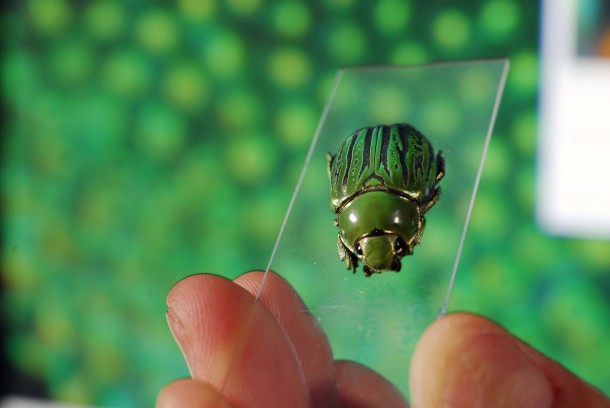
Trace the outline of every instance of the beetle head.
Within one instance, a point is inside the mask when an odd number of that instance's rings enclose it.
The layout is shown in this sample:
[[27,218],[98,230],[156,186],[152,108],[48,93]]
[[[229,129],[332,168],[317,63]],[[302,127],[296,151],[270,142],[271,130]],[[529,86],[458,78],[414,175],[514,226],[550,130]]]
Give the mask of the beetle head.
[[365,275],[369,276],[374,273],[380,273],[387,270],[399,271],[401,266],[400,260],[404,256],[412,253],[412,248],[407,244],[403,238],[395,234],[382,233],[369,235],[362,238],[357,242],[354,249],[356,254],[363,262]]

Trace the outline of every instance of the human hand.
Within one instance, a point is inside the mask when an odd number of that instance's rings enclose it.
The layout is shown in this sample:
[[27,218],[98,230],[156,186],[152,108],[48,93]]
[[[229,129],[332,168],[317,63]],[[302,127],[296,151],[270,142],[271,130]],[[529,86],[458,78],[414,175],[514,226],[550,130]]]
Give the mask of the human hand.
[[[324,333],[293,289],[278,275],[270,272],[258,303],[253,300],[263,277],[262,272],[249,272],[232,281],[213,275],[195,275],[180,281],[168,295],[168,323],[187,361],[192,378],[173,382],[162,390],[157,401],[157,408],[276,407],[344,407],[348,408],[389,407],[409,407],[399,390],[377,373],[355,362],[333,360],[329,343]],[[411,391],[414,407],[576,407],[610,407],[610,402],[598,391],[493,323],[481,317],[467,314],[451,314],[436,321],[427,329],[416,347],[411,367]]]

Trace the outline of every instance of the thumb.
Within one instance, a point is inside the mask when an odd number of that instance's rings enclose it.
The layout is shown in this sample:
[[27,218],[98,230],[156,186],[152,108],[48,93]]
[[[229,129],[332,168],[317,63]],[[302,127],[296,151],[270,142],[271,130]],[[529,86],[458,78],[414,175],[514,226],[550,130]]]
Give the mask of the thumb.
[[448,406],[457,407],[569,407],[573,406],[610,407],[610,401],[599,391],[584,382],[568,370],[516,338],[501,327],[479,316],[461,313],[446,316],[433,323],[426,331],[417,345],[411,367],[411,395],[414,408]]

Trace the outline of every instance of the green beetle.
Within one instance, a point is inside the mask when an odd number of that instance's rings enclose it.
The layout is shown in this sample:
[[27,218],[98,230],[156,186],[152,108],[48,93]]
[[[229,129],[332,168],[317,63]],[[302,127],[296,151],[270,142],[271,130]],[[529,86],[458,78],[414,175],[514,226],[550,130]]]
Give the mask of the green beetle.
[[359,261],[362,260],[365,277],[388,270],[400,271],[402,257],[412,254],[414,246],[420,243],[425,223],[424,216],[440,198],[440,188],[438,184],[445,174],[445,164],[441,151],[435,157],[432,145],[425,136],[408,123],[367,127],[357,130],[344,141],[336,155],[328,154],[328,172],[331,188],[331,205],[336,217],[335,224],[339,229],[337,245],[340,259],[346,262],[348,269],[355,272]]

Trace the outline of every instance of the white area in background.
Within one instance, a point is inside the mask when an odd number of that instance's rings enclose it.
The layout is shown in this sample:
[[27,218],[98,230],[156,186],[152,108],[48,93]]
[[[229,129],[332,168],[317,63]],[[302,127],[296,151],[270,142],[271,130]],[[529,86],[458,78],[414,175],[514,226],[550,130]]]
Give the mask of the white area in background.
[[75,405],[55,403],[50,402],[46,401],[27,398],[15,397],[6,397],[0,400],[0,408],[91,408],[85,406],[79,405]]
[[541,102],[541,143],[539,147],[539,167],[537,217],[542,227],[553,234],[587,237],[610,237],[610,59],[577,57],[577,0],[543,0]]

